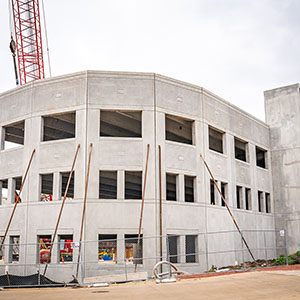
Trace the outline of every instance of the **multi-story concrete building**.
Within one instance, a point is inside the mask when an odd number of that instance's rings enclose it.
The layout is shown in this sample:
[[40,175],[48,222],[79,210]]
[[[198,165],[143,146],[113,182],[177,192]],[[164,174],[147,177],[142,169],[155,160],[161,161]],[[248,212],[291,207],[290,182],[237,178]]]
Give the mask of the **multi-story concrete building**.
[[[0,237],[3,235],[31,153],[36,149],[34,156],[6,242],[13,244],[3,249],[0,259],[10,264],[11,271],[26,274],[34,272],[40,258],[41,245],[35,246],[41,241],[47,245],[51,240],[76,149],[80,144],[79,152],[58,231],[49,269],[51,277],[64,280],[67,274],[74,274],[74,267],[64,262],[76,259],[85,186],[89,146],[93,143],[85,223],[83,256],[85,277],[100,275],[104,264],[88,263],[112,259],[118,263],[104,266],[105,270],[123,268],[122,262],[132,259],[136,246],[147,151],[147,144],[150,148],[142,229],[142,264],[139,269],[151,270],[159,255],[159,205],[160,191],[158,146],[161,147],[162,224],[163,236],[169,236],[169,253],[178,257],[172,260],[184,268],[193,265],[196,272],[206,270],[207,266],[233,264],[235,259],[241,259],[241,252],[229,250],[241,248],[241,241],[235,231],[234,225],[200,157],[200,152],[205,157],[227,202],[245,235],[254,255],[258,258],[264,255],[270,258],[276,256],[276,229],[287,229],[294,236],[299,234],[299,205],[297,201],[299,166],[297,151],[300,116],[299,107],[299,84],[266,93],[266,124],[203,88],[152,73],[136,73],[88,71],[38,81],[0,94]],[[289,238],[290,251],[297,249],[299,240]],[[271,248],[267,253],[261,251],[263,243]],[[277,246],[283,242],[278,238]],[[262,237],[260,231],[267,232]]]

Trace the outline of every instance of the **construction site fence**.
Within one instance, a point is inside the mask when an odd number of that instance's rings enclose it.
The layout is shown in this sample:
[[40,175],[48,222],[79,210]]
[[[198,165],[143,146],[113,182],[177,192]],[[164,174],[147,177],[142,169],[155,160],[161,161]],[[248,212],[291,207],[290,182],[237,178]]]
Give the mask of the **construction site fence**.
[[[36,243],[21,244],[15,243],[5,243],[0,255],[0,287],[3,276],[14,276],[14,286],[24,286],[25,278],[38,274],[37,282],[29,285],[42,285],[41,275],[45,275],[53,285],[70,283],[75,277],[80,284],[89,284],[97,282],[118,282],[151,279],[153,266],[158,262],[162,260],[174,263],[179,270],[189,273],[202,273],[213,269],[240,264],[242,269],[248,266],[247,262],[253,262],[249,249],[255,259],[268,261],[276,258],[281,254],[287,255],[287,245],[286,234],[281,231],[269,230],[245,230],[240,233],[236,231],[228,231],[201,233],[187,233],[181,234],[173,233],[162,236],[141,236],[140,240],[132,235],[128,238],[103,239],[92,241],[85,241],[81,243],[74,241],[67,241],[68,246],[61,242],[54,243],[50,262],[42,256],[47,252],[47,246]],[[243,240],[241,234],[247,242],[249,248],[248,250]],[[160,241],[162,241],[162,255],[160,255]]]

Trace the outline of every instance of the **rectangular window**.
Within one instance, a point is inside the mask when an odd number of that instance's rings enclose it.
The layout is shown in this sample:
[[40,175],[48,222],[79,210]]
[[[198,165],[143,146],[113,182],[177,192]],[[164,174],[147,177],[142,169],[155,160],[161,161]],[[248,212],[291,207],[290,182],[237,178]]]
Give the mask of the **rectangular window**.
[[109,110],[100,110],[100,136],[109,137],[142,137],[142,111],[131,111]]
[[173,235],[168,235],[168,240],[169,254],[170,254],[169,258],[171,263],[178,263],[179,261],[178,256],[179,250],[178,252],[179,246],[179,236]]
[[246,206],[246,210],[250,210],[252,209],[251,196],[251,190],[250,188],[246,188],[245,190],[245,194],[246,200],[245,198]]
[[136,234],[125,234],[125,240],[126,258],[126,262],[131,262],[139,264],[142,264],[143,262],[143,243],[142,234],[140,237],[140,241],[138,244],[138,235]]
[[98,259],[99,261],[108,262],[112,262],[116,263],[117,259],[117,235],[115,234],[99,234],[98,241]]
[[0,181],[0,205],[4,205],[2,204],[7,203],[8,195],[8,180],[6,179]]
[[248,160],[248,143],[239,139],[235,138],[234,137],[235,151],[235,158],[239,160],[247,162]]
[[166,176],[166,200],[173,201],[177,201],[177,176],[179,176],[175,174],[171,174],[167,173]]
[[11,263],[15,263],[19,262],[19,252],[20,236],[10,236],[9,249],[9,262]]
[[73,235],[59,235],[59,258],[59,262],[61,263],[72,262],[73,260]]
[[182,143],[189,144],[191,145],[194,144],[193,139],[193,127],[194,121],[190,120],[180,117],[166,114],[165,117],[165,132],[166,140]]
[[67,113],[57,114],[48,116],[44,116],[42,117],[43,125],[43,137],[42,141],[60,140],[62,139],[75,138],[76,118],[76,112],[69,112]]
[[195,263],[196,261],[196,247],[197,235],[186,235],[185,243],[186,253],[186,263]]
[[[5,261],[5,245],[4,243],[1,250],[0,248],[0,263],[4,263]],[[0,243],[1,245],[4,237],[4,236],[0,236]]]
[[125,199],[142,199],[142,171],[125,171]]
[[266,213],[271,213],[271,203],[270,194],[268,193],[266,193],[265,196],[266,209]]
[[211,205],[215,205],[216,204],[215,199],[215,185],[213,180],[210,180],[210,199]]
[[[68,179],[69,181],[70,172],[65,172],[61,173],[61,197],[63,198],[67,187]],[[75,172],[73,172],[72,175],[68,190],[67,195],[67,199],[74,199],[74,182]]]
[[4,133],[4,150],[24,145],[24,137],[25,125],[25,121],[21,121],[16,123],[10,124],[3,127]]
[[184,177],[185,189],[185,202],[195,202],[194,192],[194,188],[196,177],[190,176],[185,175]]
[[209,149],[220,153],[224,153],[223,148],[223,142],[224,132],[217,130],[209,126]]
[[38,245],[38,255],[37,262],[42,264],[46,264],[51,262],[50,252],[51,244],[51,235],[40,235],[37,237]]
[[100,171],[99,180],[100,183],[99,188],[99,199],[117,199],[117,171]]
[[258,210],[259,212],[263,212],[263,193],[262,191],[258,191]]
[[[224,196],[225,201],[227,200],[227,185],[228,187],[227,183],[221,182],[221,191],[223,198]],[[223,199],[221,199],[222,203],[222,206],[225,206],[225,202],[224,203]]]
[[243,200],[242,191],[242,187],[238,186],[236,186],[236,193],[237,207],[238,209],[242,209],[243,207],[242,198]]
[[14,196],[13,201],[15,204],[16,200],[17,202],[18,196],[19,198],[19,202],[22,202],[21,196],[20,198],[19,196],[20,194],[20,190],[22,182],[22,177],[16,177],[14,179],[13,177],[14,192]]
[[266,159],[266,157],[267,151],[258,147],[256,147],[256,165],[262,168],[267,168]]
[[46,202],[54,200],[53,199],[53,174],[42,174],[40,175],[41,185],[41,190],[40,201]]

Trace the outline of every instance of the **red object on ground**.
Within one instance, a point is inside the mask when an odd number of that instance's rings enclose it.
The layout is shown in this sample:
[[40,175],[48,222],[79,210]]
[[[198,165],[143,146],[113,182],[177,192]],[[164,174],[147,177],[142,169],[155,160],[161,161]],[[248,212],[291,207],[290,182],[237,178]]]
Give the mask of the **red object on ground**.
[[22,85],[35,80],[45,78],[42,43],[41,29],[39,7],[39,0],[12,0],[12,6],[16,45],[16,51],[18,58],[18,64],[20,83]]

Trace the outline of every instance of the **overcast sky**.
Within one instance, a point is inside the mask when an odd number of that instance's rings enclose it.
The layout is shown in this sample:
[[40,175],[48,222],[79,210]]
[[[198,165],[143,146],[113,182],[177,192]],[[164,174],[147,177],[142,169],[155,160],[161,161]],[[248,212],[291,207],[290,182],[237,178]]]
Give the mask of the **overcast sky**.
[[[53,76],[85,70],[108,70],[154,72],[201,86],[243,109],[264,121],[264,108],[263,91],[269,89],[300,82],[300,0],[105,0],[44,0],[52,71]],[[10,34],[8,0],[1,0],[0,13],[0,93],[15,87],[13,64],[9,48]]]

